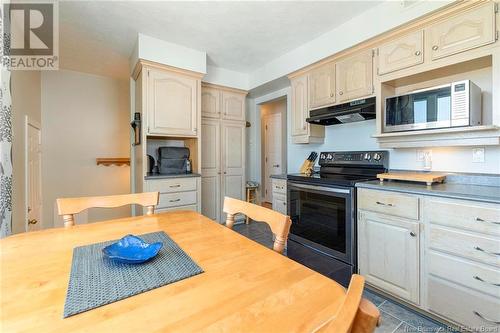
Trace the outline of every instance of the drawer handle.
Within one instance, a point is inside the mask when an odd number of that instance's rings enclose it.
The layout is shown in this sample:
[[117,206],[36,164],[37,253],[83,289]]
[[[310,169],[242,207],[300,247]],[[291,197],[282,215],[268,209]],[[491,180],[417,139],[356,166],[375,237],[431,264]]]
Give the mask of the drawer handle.
[[481,277],[477,276],[473,276],[473,278],[484,283],[499,287],[500,287],[500,283],[494,283],[483,280]]
[[491,255],[498,256],[500,256],[500,253],[495,252],[491,252],[483,249],[481,247],[475,246],[474,249],[481,252]]
[[394,205],[390,203],[385,203],[377,201],[376,200],[376,204],[383,206],[394,207]]
[[169,202],[178,202],[182,199],[171,199],[173,200],[169,200]]
[[491,323],[498,325],[500,325],[500,321],[496,321],[483,316],[484,315],[482,315],[478,312],[477,311],[473,311],[474,314],[484,320]]
[[168,187],[173,188],[178,188],[182,186],[179,184],[175,185],[171,185]]
[[500,222],[491,221],[485,220],[479,217],[476,217],[476,221],[479,222],[491,223],[492,224],[500,225]]

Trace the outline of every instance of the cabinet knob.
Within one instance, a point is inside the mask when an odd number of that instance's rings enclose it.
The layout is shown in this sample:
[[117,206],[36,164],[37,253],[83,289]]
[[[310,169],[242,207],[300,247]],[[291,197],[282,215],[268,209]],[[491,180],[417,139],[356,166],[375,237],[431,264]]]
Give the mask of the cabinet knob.
[[416,237],[416,233],[412,232],[410,232],[410,236],[415,237]]
[[333,97],[334,95],[333,91],[330,95],[330,97]]
[[303,129],[306,130],[306,125],[305,126],[304,124]]
[[438,50],[438,46],[437,45],[433,45],[435,46],[432,46],[432,50],[435,50],[433,51]]
[[417,56],[421,55],[421,51],[416,51],[415,54]]
[[343,95],[343,92],[341,91],[339,91],[339,95]]
[[284,203],[282,204],[286,206],[286,202],[282,202]]
[[225,172],[224,170],[224,174],[227,174],[226,170]]

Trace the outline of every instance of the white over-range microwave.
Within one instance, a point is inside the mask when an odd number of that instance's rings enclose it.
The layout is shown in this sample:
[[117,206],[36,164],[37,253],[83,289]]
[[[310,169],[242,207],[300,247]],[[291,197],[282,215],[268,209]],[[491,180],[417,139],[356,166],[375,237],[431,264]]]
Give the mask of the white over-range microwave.
[[481,125],[481,111],[482,107],[481,98],[481,89],[469,80],[466,80],[415,91],[402,95],[385,98],[385,108],[383,132],[393,132],[455,127]]

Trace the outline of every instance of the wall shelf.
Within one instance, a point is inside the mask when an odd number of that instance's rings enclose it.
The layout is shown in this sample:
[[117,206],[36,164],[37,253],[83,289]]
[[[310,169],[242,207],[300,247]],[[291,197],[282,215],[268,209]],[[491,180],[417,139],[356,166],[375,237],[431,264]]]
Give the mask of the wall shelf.
[[114,165],[119,166],[129,166],[130,164],[130,158],[96,158],[96,163],[97,165],[110,166]]

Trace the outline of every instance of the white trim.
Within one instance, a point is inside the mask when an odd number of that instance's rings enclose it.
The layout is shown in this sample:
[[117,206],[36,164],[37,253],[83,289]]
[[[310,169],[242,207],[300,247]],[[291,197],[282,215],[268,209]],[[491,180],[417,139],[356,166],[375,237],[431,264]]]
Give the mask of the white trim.
[[[255,161],[254,167],[256,168],[256,179],[258,179],[261,185],[261,190],[260,199],[264,198],[263,193],[263,179],[266,175],[262,175],[262,162],[261,155],[262,157],[261,116],[261,104],[271,102],[284,97],[286,98],[286,114],[284,115],[285,123],[288,125],[283,129],[286,133],[286,139],[283,143],[282,156],[283,162],[284,160],[282,171],[283,173],[287,173],[288,169],[288,143],[289,139],[288,122],[291,111],[291,87],[288,87],[281,89],[259,97],[255,98],[254,102],[255,104],[255,119],[254,123],[255,133],[255,155],[253,160]],[[253,166],[249,166],[251,170]]]
[[[37,121],[25,114],[24,138],[24,180],[25,184],[24,195],[24,215],[25,231],[28,232],[28,195],[29,191],[28,160],[28,148],[29,143],[28,136],[28,127],[31,126],[39,130],[40,130],[40,135],[42,129],[41,124]],[[43,220],[42,222],[43,213],[44,212],[40,211],[40,228],[43,228]]]

